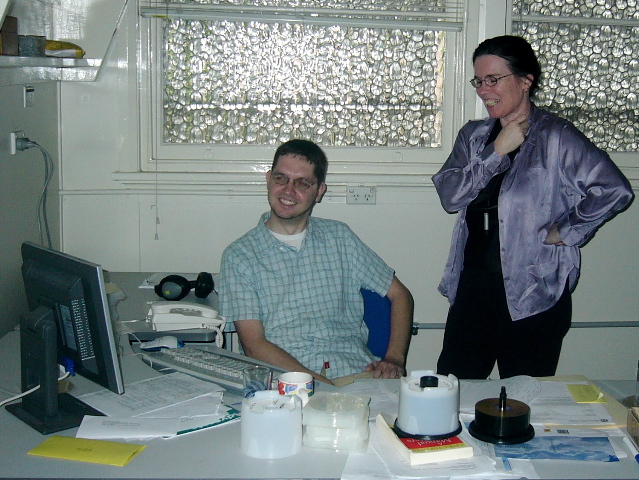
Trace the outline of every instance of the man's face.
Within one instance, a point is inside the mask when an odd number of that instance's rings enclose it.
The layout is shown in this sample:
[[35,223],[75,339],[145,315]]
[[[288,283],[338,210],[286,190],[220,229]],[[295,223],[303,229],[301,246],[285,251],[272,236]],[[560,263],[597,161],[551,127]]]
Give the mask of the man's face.
[[[269,171],[266,175],[268,191],[268,200],[273,214],[282,220],[306,220],[310,214],[315,203],[319,202],[326,190],[325,182],[320,184],[314,174],[313,165],[303,157],[292,154],[288,154],[279,158],[273,171]],[[307,189],[303,189],[303,184],[310,185]]]

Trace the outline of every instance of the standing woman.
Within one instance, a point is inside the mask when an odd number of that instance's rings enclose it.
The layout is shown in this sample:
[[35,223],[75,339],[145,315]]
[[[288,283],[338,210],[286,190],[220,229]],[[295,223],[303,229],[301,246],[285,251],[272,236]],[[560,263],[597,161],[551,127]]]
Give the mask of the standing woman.
[[607,155],[593,144],[570,122],[535,106],[530,100],[539,84],[541,68],[529,43],[520,36],[500,36],[482,42],[473,53],[474,77],[471,81],[489,114],[487,119],[468,122],[460,131],[451,154],[433,180],[443,207],[448,213],[458,213],[452,237],[451,251],[439,289],[451,304],[437,368],[439,374],[452,374],[465,379],[485,379],[497,363],[502,378],[518,375],[545,376],[555,375],[563,339],[571,324],[571,296],[580,275],[580,249],[603,223],[630,204],[634,196],[628,181]]

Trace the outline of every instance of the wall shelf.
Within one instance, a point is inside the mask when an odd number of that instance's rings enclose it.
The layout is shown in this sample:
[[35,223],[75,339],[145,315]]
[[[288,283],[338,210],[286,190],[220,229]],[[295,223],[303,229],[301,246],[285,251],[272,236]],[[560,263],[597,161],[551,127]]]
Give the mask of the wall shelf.
[[95,81],[102,59],[78,59],[72,58],[38,57],[4,56],[0,54],[0,86],[57,81]]

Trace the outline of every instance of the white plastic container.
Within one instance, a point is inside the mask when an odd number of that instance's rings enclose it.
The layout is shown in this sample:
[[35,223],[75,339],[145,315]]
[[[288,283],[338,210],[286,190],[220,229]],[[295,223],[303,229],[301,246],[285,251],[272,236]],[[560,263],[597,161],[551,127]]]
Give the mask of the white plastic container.
[[267,390],[265,391],[256,391],[252,397],[243,399],[241,413],[241,451],[248,456],[265,459],[272,459],[288,457],[299,452],[302,444],[302,406],[300,397],[292,395],[280,395],[278,391]]
[[362,453],[366,451],[370,432],[368,423],[370,398],[365,398],[355,395],[338,393],[316,392],[309,400],[308,404],[303,408],[303,444],[311,448],[328,449],[340,452]]
[[[459,380],[453,375],[444,376],[435,374],[433,370],[419,370],[411,371],[409,376],[400,378],[399,408],[397,422],[397,427],[407,434],[424,436],[441,437],[456,435],[461,429],[459,418]],[[421,379],[426,378],[430,383]]]

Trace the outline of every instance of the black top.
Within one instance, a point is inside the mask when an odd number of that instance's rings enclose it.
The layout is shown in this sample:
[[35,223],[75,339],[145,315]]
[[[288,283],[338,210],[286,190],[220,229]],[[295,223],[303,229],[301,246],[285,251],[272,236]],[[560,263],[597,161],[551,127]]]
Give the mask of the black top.
[[[495,272],[501,272],[499,232],[498,203],[499,193],[504,176],[508,170],[494,176],[473,201],[467,206],[466,218],[469,234],[465,248],[464,259],[464,266]],[[501,130],[501,123],[497,119],[485,144],[492,144]],[[508,153],[512,161],[520,149]]]

